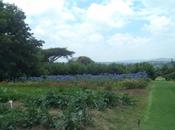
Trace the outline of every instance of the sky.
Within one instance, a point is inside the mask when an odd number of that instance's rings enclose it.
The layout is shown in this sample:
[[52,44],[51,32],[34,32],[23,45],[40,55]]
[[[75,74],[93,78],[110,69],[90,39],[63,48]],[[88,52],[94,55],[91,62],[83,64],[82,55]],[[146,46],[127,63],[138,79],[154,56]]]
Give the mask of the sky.
[[174,9],[175,1],[173,0],[103,0],[4,0],[4,2],[13,3],[23,10],[27,16],[26,21],[37,39],[46,41],[42,48],[66,47],[69,50],[76,52],[74,57],[83,56],[87,56],[95,61],[102,62],[113,62],[126,60],[145,59],[168,58],[175,58],[175,7]]

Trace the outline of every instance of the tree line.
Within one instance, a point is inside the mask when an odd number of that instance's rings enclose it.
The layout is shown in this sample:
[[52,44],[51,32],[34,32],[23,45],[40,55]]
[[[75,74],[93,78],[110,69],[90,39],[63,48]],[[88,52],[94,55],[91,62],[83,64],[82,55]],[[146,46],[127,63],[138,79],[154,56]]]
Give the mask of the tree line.
[[45,64],[45,68],[47,76],[48,75],[68,75],[85,74],[94,74],[92,75],[104,74],[108,73],[109,74],[124,74],[131,73],[146,72],[150,78],[154,79],[155,77],[155,70],[153,66],[147,63],[141,63],[125,65],[123,64],[118,64],[114,63],[110,64],[104,64],[96,63],[84,64],[76,62],[72,62],[74,63],[59,63]]

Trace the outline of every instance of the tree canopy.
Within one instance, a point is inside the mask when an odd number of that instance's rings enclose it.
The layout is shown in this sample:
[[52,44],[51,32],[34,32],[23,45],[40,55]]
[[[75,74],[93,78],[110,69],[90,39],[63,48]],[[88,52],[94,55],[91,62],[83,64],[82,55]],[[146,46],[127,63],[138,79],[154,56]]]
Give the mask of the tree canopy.
[[75,63],[86,64],[84,65],[95,63],[93,60],[88,57],[84,56],[79,56],[81,57],[71,59],[69,62],[70,63]]
[[50,49],[46,49],[42,50],[44,57],[44,61],[47,62],[52,63],[62,57],[63,57],[67,58],[72,56],[74,53],[73,51],[70,51],[65,48],[48,48]]
[[4,3],[0,0],[0,80],[7,79],[11,79],[24,75],[32,75],[37,74],[40,68],[39,65],[39,56],[38,54],[43,42],[39,40],[36,39],[30,31],[30,30],[29,26],[25,23],[25,19],[26,17],[24,13],[14,5]]

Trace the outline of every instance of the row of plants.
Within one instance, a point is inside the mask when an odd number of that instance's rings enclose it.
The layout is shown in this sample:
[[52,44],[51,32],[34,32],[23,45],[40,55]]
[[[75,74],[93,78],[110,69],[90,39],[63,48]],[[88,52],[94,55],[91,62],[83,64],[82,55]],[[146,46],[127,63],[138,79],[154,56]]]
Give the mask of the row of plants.
[[[77,81],[67,82],[73,84],[75,86],[77,86],[81,88],[100,89],[103,88],[105,90],[122,89],[143,89],[147,87],[150,81],[150,79],[138,79],[136,80],[132,79],[129,79],[125,80],[116,81],[110,80],[100,80],[94,81],[90,80],[82,81]],[[56,84],[56,83],[60,84],[63,82],[55,82],[55,86]],[[66,86],[66,84],[62,84],[62,86]],[[54,82],[53,83],[54,85]]]
[[130,64],[118,64],[114,63],[110,64],[105,64],[93,63],[89,64],[71,63],[48,63],[50,64],[45,64],[46,75],[68,75],[87,74],[98,75],[106,73],[109,74],[124,74],[131,73],[146,72],[150,78],[154,79],[155,77],[155,71],[154,66],[148,63],[144,63]]
[[[36,82],[28,82],[8,83],[1,83],[0,86],[0,102],[6,102],[10,100],[14,100],[13,101],[21,99],[31,95],[41,95],[46,92],[51,90],[59,92],[66,91],[72,91],[76,93],[76,91],[82,88],[84,89],[103,90],[124,89],[133,89],[137,88],[140,89],[145,88],[148,84],[150,80],[148,79],[131,80],[127,79],[129,80],[123,80],[119,81],[113,80],[85,80],[65,81],[57,81],[52,82],[48,81]],[[29,93],[24,93],[27,91]]]
[[90,74],[74,75],[51,75],[47,76],[33,77],[21,77],[20,80],[25,81],[74,81],[79,80],[77,81],[84,80],[106,80],[104,81],[109,80],[118,80],[133,79],[137,80],[138,79],[147,79],[148,77],[147,73],[145,72],[139,72],[137,73],[120,74],[104,74],[94,75]]
[[[111,108],[116,106],[125,105],[131,105],[135,102],[125,94],[118,94],[114,92],[108,91],[104,91],[85,89],[81,89],[75,92],[69,92],[71,91],[56,93],[58,92],[49,92],[44,95],[40,96],[34,96],[28,97],[23,101],[23,105],[16,108],[11,109],[7,106],[0,104],[0,129],[7,130],[11,130],[31,128],[40,127],[43,129],[51,129],[72,130],[81,130],[85,129],[87,125],[91,125],[93,121],[92,115],[91,114],[91,110],[97,110],[102,111],[108,108]],[[57,110],[56,113],[52,113],[51,108]]]
[[[80,90],[78,89],[86,89],[101,90],[105,90],[124,89],[133,89],[137,88],[140,89],[144,88],[148,85],[149,81],[150,80],[146,79],[148,80],[142,79],[138,80],[123,80],[119,81],[111,80],[83,80],[79,81],[79,80],[71,81],[67,81],[47,82],[48,81],[40,82],[27,82],[21,83],[23,82],[15,83],[1,83],[0,86],[0,102],[2,102],[4,103],[10,100],[14,100],[12,101],[23,99],[31,95],[35,95],[33,96],[39,95],[39,96],[51,90],[58,92],[66,92],[77,93],[75,92]],[[27,91],[29,93],[24,93]]]

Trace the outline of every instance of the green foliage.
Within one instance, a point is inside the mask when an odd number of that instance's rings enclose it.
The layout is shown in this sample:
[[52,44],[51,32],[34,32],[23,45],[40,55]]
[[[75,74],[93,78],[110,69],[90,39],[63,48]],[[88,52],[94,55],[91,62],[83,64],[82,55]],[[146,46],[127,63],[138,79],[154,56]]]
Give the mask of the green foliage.
[[[47,83],[8,83],[5,89],[5,83],[0,85],[4,88],[0,92],[4,93],[10,93],[5,97],[8,99],[12,99],[10,94],[15,95],[15,94],[20,96],[15,98],[22,103],[17,110],[15,106],[14,109],[10,109],[10,105],[4,105],[0,106],[0,129],[7,130],[26,129],[30,129],[36,127],[40,127],[44,129],[52,129],[73,130],[71,129],[80,130],[85,129],[94,122],[92,122],[93,116],[91,112],[95,110],[104,111],[108,108],[112,108],[117,106],[128,105],[133,105],[134,101],[126,94],[120,94],[114,91],[108,91],[103,89],[106,85],[110,85],[115,86],[114,81],[105,82],[99,81],[86,81],[85,84],[92,85],[94,84],[101,87],[98,89],[91,89],[80,87],[83,82],[67,82],[67,84],[71,84],[74,86],[69,86],[69,88],[64,87],[48,87]],[[78,87],[74,87],[77,83]],[[25,95],[20,94],[25,92]],[[7,99],[3,101],[8,101]],[[54,112],[51,111],[54,110]]]
[[62,110],[63,110],[69,106],[70,104],[74,104],[75,107],[77,107],[77,109],[81,109],[81,106],[86,106],[90,108],[94,108],[99,110],[103,110],[107,108],[107,107],[111,107],[119,105],[121,101],[120,101],[122,96],[110,91],[103,91],[103,92],[86,89],[85,90],[81,89],[83,90],[79,90],[73,93],[74,92],[65,92],[61,93],[49,92],[44,96],[40,97],[31,97],[26,99],[25,104],[26,102],[27,107],[29,107],[28,105],[32,106],[48,108],[58,108]]
[[15,80],[17,77],[25,75],[28,76],[39,74],[40,74],[40,68],[41,70],[39,55],[39,49],[43,42],[38,40],[33,37],[32,33],[30,33],[30,29],[26,23],[25,24],[25,19],[26,17],[24,13],[14,5],[8,4],[6,4],[1,1],[0,2],[0,53],[0,80],[10,79],[11,80]]
[[70,51],[65,48],[50,48],[48,49],[43,49],[42,52],[44,56],[44,61],[47,62],[52,63],[62,57],[63,57],[67,58],[72,56],[74,53],[73,51]]
[[164,77],[167,79],[165,80],[175,80],[175,71],[173,72],[172,72],[168,74],[167,73]]
[[4,104],[0,104],[0,113],[3,114],[7,114],[10,110],[8,106]]
[[175,65],[174,61],[171,61],[171,63],[168,63],[163,66],[164,67],[158,68],[156,70],[156,76],[159,77],[159,76],[163,77],[167,80],[175,80]]
[[71,59],[69,62],[70,63],[75,63],[82,64],[86,65],[95,63],[93,60],[88,57],[84,56],[79,56],[81,57]]
[[115,94],[115,93],[110,91],[106,91],[102,94],[103,96],[105,104],[106,102],[107,107],[111,107],[116,106],[120,104],[120,100],[121,100],[120,96]]
[[20,98],[20,94],[19,96],[18,93],[12,90],[5,88],[1,88],[0,86],[0,102],[3,102],[4,103],[10,100],[15,100]]
[[48,109],[47,109],[43,107],[29,106],[29,104],[26,110],[22,112],[22,118],[18,121],[17,126],[23,128],[31,128],[35,126],[39,126],[39,125],[43,126],[43,127],[48,129],[49,128],[54,128],[55,126],[55,124],[54,124],[57,117],[54,116],[49,114],[49,113]]
[[[60,94],[54,93],[49,92],[43,97],[28,98],[27,103],[25,100],[25,109],[19,112],[21,113],[17,116],[17,119],[12,119],[8,118],[8,114],[9,115],[11,111],[9,108],[7,110],[5,106],[0,107],[0,112],[3,112],[4,116],[3,115],[2,120],[6,120],[8,121],[4,124],[3,125],[4,121],[2,121],[2,128],[7,129],[14,130],[17,128],[32,128],[39,125],[44,127],[47,128],[57,128],[65,130],[70,130],[74,129],[76,130],[85,129],[85,127],[91,123],[91,115],[89,109],[105,110],[107,108],[113,107],[118,105],[120,104],[129,105],[130,101],[131,101],[129,97],[126,101],[126,98],[122,95],[118,95],[115,93],[108,91],[101,92],[99,91],[85,90],[81,90],[74,93],[64,93]],[[56,115],[51,115],[49,112],[49,108],[53,108],[54,107],[58,107],[61,111]]]
[[119,74],[123,73],[127,73],[126,71],[126,67],[123,65],[114,64],[110,65],[100,64],[95,63],[89,64],[84,64],[73,62],[71,63],[66,64],[64,63],[60,63],[46,64],[45,67],[48,73],[48,75],[57,75],[74,74],[93,74],[98,75],[96,74],[111,73],[115,73]]
[[10,109],[8,106],[0,104],[0,113],[1,111],[0,116],[0,129],[3,130],[16,130],[17,128],[18,121],[20,120],[22,116],[21,115],[21,111],[16,109]]
[[147,63],[143,63],[127,65],[119,64],[99,64],[97,63],[83,64],[75,62],[71,62],[69,63],[59,63],[45,64],[45,68],[47,71],[49,76],[50,75],[62,75],[73,74],[71,75],[80,74],[93,74],[95,75],[107,73],[112,74],[119,74],[130,73],[145,72],[148,74],[149,78],[153,79],[156,77],[155,74],[155,70],[153,66]]
[[47,107],[54,107],[62,109],[66,108],[68,105],[68,101],[69,103],[70,97],[67,95],[60,94],[53,92],[48,92],[44,98],[43,101],[48,101],[43,104]]
[[90,122],[91,124],[91,116],[87,109],[86,104],[82,102],[81,104],[77,105],[75,100],[75,102],[71,102],[66,110],[64,111],[63,112],[60,118],[60,120],[57,125],[63,130],[78,130],[85,129],[85,125],[86,127]]
[[119,81],[119,86],[122,88],[128,89],[132,89],[139,88],[137,89],[141,88],[140,89],[147,87],[149,82],[145,80],[125,80],[120,82]]
[[131,100],[129,96],[127,95],[129,94],[123,94],[121,97],[121,103],[124,105],[131,105],[135,104],[135,101]]
[[40,122],[41,117],[42,119],[41,114],[42,116],[42,111],[41,110],[36,108],[36,107],[31,106],[29,107],[28,107],[26,111],[23,113],[23,118],[24,116],[23,120],[20,121],[20,124],[22,124],[22,127],[27,128],[32,128],[34,126],[38,125]]
[[148,63],[144,62],[145,63],[137,63],[132,65],[128,65],[127,67],[128,71],[132,73],[139,72],[146,72],[151,79],[155,79],[156,77],[155,73],[155,69],[154,66]]

